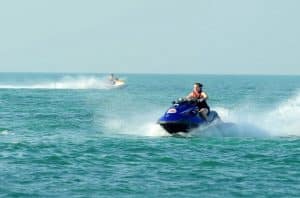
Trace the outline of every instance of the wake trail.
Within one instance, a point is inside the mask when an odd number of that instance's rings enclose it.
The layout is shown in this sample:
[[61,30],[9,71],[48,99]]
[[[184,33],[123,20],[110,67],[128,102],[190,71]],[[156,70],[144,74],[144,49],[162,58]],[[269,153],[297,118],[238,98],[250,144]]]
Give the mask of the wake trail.
[[93,76],[81,76],[75,77],[69,76],[65,76],[58,80],[47,80],[38,82],[22,84],[0,84],[0,89],[109,89],[113,88],[113,87],[107,79],[106,77],[101,78]]

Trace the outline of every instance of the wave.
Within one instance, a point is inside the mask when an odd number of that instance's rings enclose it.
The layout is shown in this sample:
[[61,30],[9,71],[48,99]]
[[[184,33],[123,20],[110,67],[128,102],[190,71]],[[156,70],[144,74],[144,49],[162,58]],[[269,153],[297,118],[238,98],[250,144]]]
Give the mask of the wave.
[[75,77],[69,76],[65,76],[58,80],[51,80],[40,82],[28,83],[20,85],[21,84],[0,84],[0,88],[5,89],[109,89],[113,88],[113,87],[107,79],[107,77],[99,78],[100,77],[88,76],[81,76]]

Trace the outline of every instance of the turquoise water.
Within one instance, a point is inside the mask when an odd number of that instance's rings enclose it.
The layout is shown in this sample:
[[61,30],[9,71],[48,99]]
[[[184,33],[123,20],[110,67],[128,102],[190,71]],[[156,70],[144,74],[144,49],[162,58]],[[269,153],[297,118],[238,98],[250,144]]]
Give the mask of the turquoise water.
[[[113,88],[107,84],[105,74],[46,74],[2,73],[0,77],[0,195],[17,197],[142,197],[299,197],[300,191],[300,76],[292,76],[167,75],[158,75],[126,74],[120,75],[128,84],[123,88]],[[208,93],[210,106],[219,113],[223,120],[236,123],[237,127],[226,131],[212,130],[197,130],[188,135],[172,137],[157,125],[156,121],[170,105],[172,100],[187,95],[195,81],[204,83],[204,90]]]

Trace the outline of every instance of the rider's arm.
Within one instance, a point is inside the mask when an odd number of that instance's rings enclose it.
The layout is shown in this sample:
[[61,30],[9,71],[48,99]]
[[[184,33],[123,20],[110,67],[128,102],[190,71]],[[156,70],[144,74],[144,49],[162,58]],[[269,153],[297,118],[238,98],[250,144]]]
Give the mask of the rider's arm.
[[190,95],[189,93],[187,97],[186,95],[186,99],[192,99],[193,98],[193,94],[191,91]]
[[203,99],[205,100],[208,99],[208,95],[204,92],[201,93]]

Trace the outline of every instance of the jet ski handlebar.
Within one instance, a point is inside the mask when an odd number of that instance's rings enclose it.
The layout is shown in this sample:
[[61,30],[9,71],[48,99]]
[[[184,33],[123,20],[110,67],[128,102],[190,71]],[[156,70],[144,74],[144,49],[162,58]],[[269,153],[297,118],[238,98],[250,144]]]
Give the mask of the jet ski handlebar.
[[177,100],[173,101],[172,100],[172,104],[180,104],[185,102],[188,103],[196,103],[200,101],[196,99],[179,98]]

